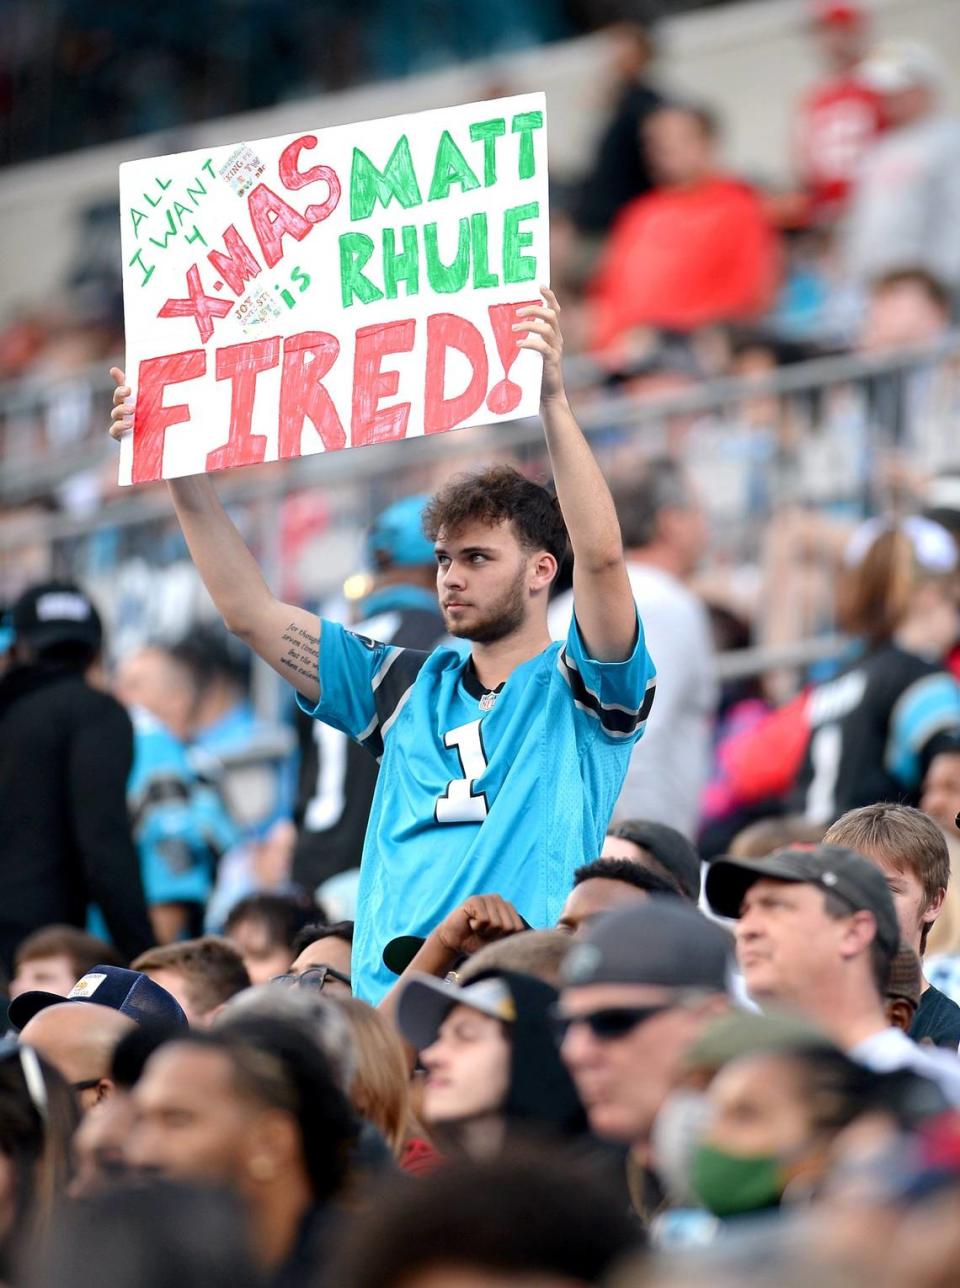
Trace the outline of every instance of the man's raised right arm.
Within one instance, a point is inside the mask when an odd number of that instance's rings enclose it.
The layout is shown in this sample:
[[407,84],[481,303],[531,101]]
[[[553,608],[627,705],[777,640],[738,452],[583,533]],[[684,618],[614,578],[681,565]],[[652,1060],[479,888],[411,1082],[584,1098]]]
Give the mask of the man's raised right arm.
[[[170,494],[193,561],[227,628],[248,644],[264,660],[313,704],[320,697],[318,676],[321,618],[303,609],[281,602],[270,590],[257,563],[220,502],[211,479],[205,475],[167,480]],[[117,382],[110,428],[111,435],[118,439],[132,429],[132,409],[128,401],[131,392],[120,369],[110,370]]]

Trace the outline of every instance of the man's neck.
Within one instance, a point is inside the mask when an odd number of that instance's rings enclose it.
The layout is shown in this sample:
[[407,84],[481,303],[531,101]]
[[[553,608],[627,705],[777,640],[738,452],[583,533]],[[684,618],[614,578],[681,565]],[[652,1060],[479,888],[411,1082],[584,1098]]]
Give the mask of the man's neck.
[[850,982],[841,981],[838,985],[825,990],[822,995],[810,995],[788,999],[757,999],[763,1008],[792,1010],[821,1029],[843,1049],[848,1050],[890,1027],[881,1000],[873,989],[861,988]]
[[258,1259],[262,1266],[272,1269],[283,1264],[293,1253],[304,1217],[314,1201],[305,1177],[289,1173],[285,1179],[260,1188],[252,1206],[252,1220],[254,1240]]
[[487,644],[474,642],[471,647],[471,653],[477,678],[486,689],[493,690],[506,681],[518,666],[543,652],[552,642],[545,623],[539,621],[522,627],[500,640]]

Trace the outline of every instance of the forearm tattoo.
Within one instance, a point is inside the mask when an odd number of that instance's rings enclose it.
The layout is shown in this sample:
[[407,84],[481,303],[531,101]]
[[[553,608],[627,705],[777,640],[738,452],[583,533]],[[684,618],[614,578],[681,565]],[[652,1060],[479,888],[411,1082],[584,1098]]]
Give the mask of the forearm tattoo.
[[319,651],[320,639],[292,622],[288,626],[281,638],[287,648],[280,658],[280,664],[293,673],[314,682],[318,682]]

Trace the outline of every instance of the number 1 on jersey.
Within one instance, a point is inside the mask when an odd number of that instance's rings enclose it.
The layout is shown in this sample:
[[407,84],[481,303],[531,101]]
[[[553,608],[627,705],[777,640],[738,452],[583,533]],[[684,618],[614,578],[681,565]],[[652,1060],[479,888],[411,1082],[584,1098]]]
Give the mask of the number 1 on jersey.
[[436,800],[435,819],[440,823],[482,822],[486,818],[488,810],[485,793],[474,791],[474,783],[485,772],[487,765],[480,732],[481,721],[478,719],[453,729],[444,735],[445,747],[456,748],[464,777],[449,782],[445,793]]

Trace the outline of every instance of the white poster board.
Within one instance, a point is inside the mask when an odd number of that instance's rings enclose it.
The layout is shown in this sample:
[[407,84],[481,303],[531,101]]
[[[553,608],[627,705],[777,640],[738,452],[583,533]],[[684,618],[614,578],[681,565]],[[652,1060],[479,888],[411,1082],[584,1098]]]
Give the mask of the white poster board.
[[538,407],[541,359],[535,352],[516,349],[515,308],[539,299],[538,285],[549,282],[549,224],[545,97],[533,94],[132,162],[120,167],[127,375],[136,403],[134,432],[122,442],[120,483],[141,482],[383,442],[534,414]]

